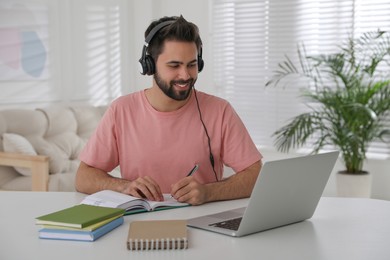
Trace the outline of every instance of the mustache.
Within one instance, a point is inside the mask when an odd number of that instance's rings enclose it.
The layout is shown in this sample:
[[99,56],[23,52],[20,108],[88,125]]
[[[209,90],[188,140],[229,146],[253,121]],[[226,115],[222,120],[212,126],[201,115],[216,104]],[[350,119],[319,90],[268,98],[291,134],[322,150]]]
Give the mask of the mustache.
[[170,82],[173,84],[191,84],[194,80],[191,78],[187,80],[176,80],[176,81],[174,80]]

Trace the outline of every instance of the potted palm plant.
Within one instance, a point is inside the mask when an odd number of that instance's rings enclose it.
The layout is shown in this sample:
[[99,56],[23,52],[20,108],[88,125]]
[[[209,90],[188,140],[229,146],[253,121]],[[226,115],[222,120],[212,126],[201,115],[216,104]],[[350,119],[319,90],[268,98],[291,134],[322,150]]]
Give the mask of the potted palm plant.
[[346,173],[360,174],[364,173],[363,166],[369,144],[376,140],[390,144],[390,37],[388,32],[379,31],[369,32],[358,38],[349,37],[343,45],[339,46],[336,53],[312,56],[306,54],[304,45],[300,45],[297,52],[299,61],[297,67],[287,55],[285,60],[278,64],[279,68],[275,73],[267,85],[279,85],[283,80],[287,88],[293,80],[297,84],[296,75],[300,79],[306,79],[304,84],[299,86],[303,89],[302,96],[309,109],[308,112],[298,115],[274,133],[276,148],[280,151],[288,152],[291,148],[297,148],[306,144],[310,140],[314,153],[329,145],[340,150]]

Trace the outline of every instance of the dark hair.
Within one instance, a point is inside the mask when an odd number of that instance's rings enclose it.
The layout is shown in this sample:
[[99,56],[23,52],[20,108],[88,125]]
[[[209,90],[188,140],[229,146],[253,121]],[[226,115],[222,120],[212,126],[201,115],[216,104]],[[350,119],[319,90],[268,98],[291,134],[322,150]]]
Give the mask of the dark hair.
[[158,31],[150,42],[147,49],[148,53],[153,59],[155,61],[157,61],[157,57],[162,53],[164,45],[164,41],[169,40],[173,40],[187,42],[194,42],[196,45],[199,53],[202,47],[202,42],[199,33],[198,27],[194,24],[185,20],[183,16],[177,17],[178,16],[164,17],[152,22],[149,26],[145,32],[145,39],[152,29],[159,24],[166,21],[176,21],[164,27]]

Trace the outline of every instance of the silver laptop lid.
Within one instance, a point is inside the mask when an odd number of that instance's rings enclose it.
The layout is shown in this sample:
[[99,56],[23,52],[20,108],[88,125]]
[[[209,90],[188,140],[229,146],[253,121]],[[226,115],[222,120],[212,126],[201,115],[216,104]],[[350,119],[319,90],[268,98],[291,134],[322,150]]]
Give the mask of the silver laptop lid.
[[312,217],[340,152],[325,153],[280,160],[265,162],[256,183],[243,216],[239,229],[233,232],[227,230],[209,226],[210,222],[216,220],[209,216],[203,221],[202,217],[191,219],[187,222],[189,226],[195,227],[234,236],[241,236],[305,220]]
[[[266,162],[263,167],[252,193],[237,235],[243,234],[247,234],[255,232],[301,221],[312,217],[340,152],[331,152],[320,154],[300,157],[282,160]],[[252,230],[256,224],[256,231]]]

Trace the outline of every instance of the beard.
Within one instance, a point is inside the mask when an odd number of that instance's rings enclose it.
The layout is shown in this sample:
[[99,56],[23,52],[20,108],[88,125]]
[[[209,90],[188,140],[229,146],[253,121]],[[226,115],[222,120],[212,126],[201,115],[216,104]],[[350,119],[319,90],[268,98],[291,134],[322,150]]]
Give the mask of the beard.
[[[187,80],[179,80],[175,81],[173,80],[169,82],[169,84],[162,79],[157,72],[153,76],[155,81],[158,86],[163,92],[165,94],[169,97],[177,101],[179,101],[186,100],[190,94],[193,87],[196,81],[196,79],[191,78]],[[175,84],[189,84],[191,88],[176,91],[174,87]]]

